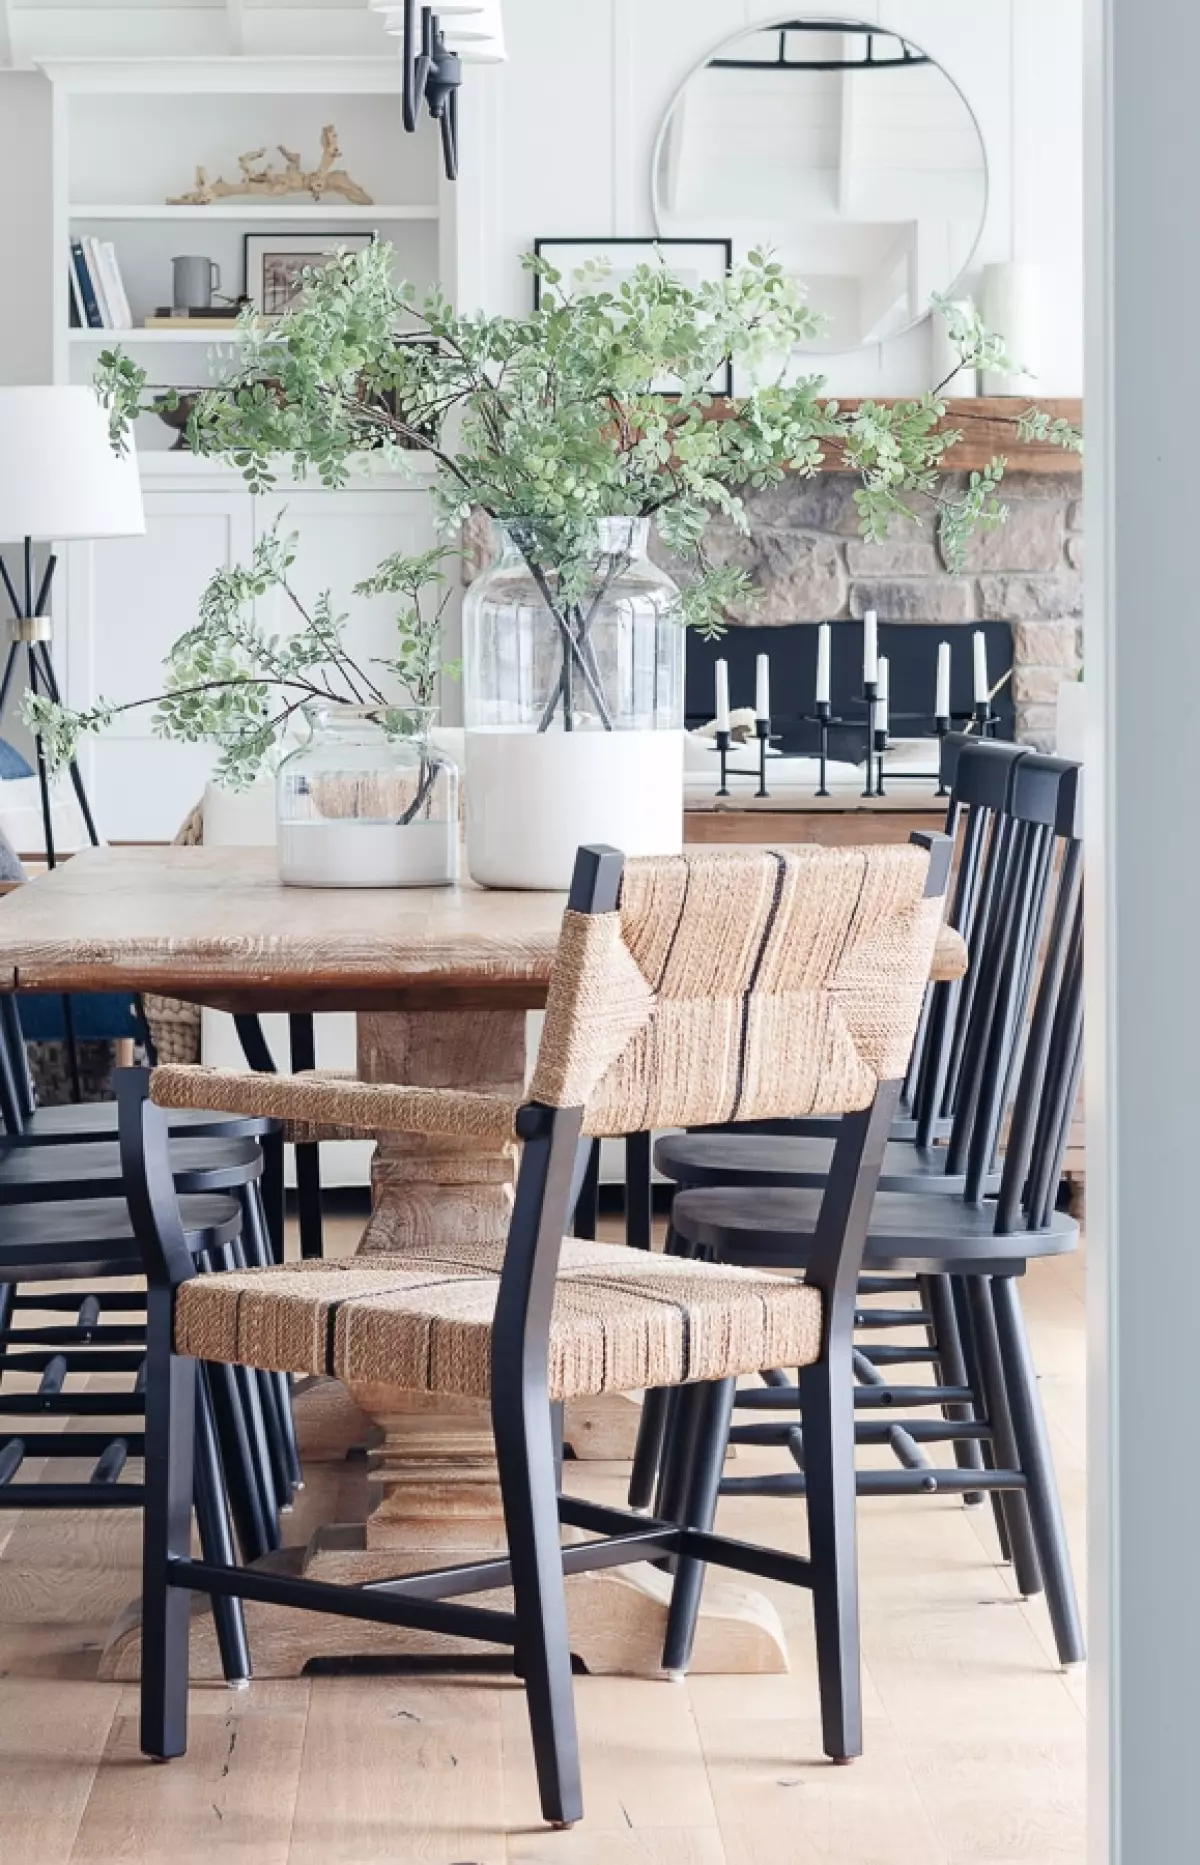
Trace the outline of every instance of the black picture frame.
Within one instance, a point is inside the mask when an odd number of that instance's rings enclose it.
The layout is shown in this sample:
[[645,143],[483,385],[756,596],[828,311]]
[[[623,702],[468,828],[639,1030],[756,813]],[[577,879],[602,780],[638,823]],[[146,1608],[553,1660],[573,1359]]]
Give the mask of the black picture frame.
[[[566,259],[560,268],[554,254],[559,248],[587,249],[572,262],[577,265],[588,256],[602,256],[619,250],[642,249],[634,264],[672,249],[707,250],[720,260],[720,276],[727,276],[733,268],[733,241],[731,237],[689,238],[678,236],[615,236],[611,237],[571,236],[556,237],[541,236],[534,239],[533,250],[536,257],[545,259],[566,273],[573,263]],[[727,358],[719,378],[711,382],[710,392],[716,396],[730,397],[734,394],[732,358]],[[534,309],[540,308],[542,298],[540,274],[534,272]]]
[[262,298],[261,263],[269,254],[261,249],[257,254],[259,274],[252,281],[251,270],[256,246],[261,247],[266,243],[278,243],[280,250],[300,248],[305,250],[295,255],[312,262],[331,256],[341,247],[360,252],[378,240],[378,230],[359,227],[337,229],[298,228],[254,229],[243,234],[243,294],[264,317],[277,318],[283,311],[266,311]]

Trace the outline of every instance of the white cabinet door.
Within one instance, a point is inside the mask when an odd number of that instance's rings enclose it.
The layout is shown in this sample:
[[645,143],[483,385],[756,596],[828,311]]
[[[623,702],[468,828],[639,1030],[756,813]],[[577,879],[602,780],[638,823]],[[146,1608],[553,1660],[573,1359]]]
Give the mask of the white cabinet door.
[[[392,484],[381,486],[352,486],[337,491],[303,490],[265,495],[254,501],[254,524],[258,536],[274,522],[297,537],[297,555],[290,577],[296,594],[307,608],[322,591],[329,590],[337,613],[348,615],[347,644],[361,666],[375,657],[391,658],[395,651],[394,619],[397,602],[388,596],[366,599],[353,595],[354,586],[370,575],[384,558],[399,551],[412,556],[429,550],[437,544],[429,488]],[[259,618],[267,628],[285,634],[299,625],[299,618],[283,595],[259,605]]]
[[[100,696],[119,705],[157,694],[162,688],[162,662],[173,641],[197,618],[200,595],[216,568],[246,559],[252,547],[251,499],[239,481],[231,480],[227,491],[147,491],[145,536],[70,545],[65,566],[67,624],[57,648],[61,680],[70,705],[89,706]],[[106,840],[169,841],[201,794],[214,760],[212,746],[169,743],[153,735],[152,708],[144,707],[119,716],[98,738],[82,741],[80,761],[99,831]]]

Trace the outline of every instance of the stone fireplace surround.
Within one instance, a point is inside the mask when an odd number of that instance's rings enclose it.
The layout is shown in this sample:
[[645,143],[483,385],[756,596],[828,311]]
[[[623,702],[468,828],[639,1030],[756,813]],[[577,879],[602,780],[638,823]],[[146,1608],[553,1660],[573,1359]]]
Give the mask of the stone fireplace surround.
[[[863,542],[853,497],[857,479],[833,456],[815,480],[789,476],[776,486],[746,495],[750,535],[715,520],[706,538],[713,561],[739,563],[764,594],[752,614],[740,619],[768,628],[788,622],[857,619],[873,608],[882,621],[944,630],[982,620],[1008,622],[1013,633],[1013,695],[1018,739],[1042,750],[1055,750],[1057,688],[1080,671],[1083,570],[1082,459],[1046,443],[1016,443],[1013,421],[1030,404],[1024,398],[978,397],[948,401],[944,426],[963,435],[949,457],[956,470],[942,480],[947,490],[963,487],[967,474],[1001,455],[1008,463],[1000,495],[1010,514],[1003,528],[973,538],[961,573],[946,569],[926,499],[909,498],[915,521],[908,525],[898,516],[885,543]],[[1082,427],[1080,400],[1038,401],[1048,414]]]
[[[788,474],[777,486],[745,494],[749,535],[716,518],[706,535],[706,549],[715,563],[738,562],[763,593],[752,613],[731,618],[768,629],[800,621],[859,619],[871,608],[886,622],[945,630],[982,620],[1008,622],[1013,632],[1013,694],[1018,739],[1041,750],[1055,750],[1058,686],[1080,671],[1083,576],[1082,461],[1046,444],[1015,445],[1010,420],[1028,406],[1028,401],[977,398],[949,403],[946,424],[965,434],[951,456],[961,472],[944,476],[947,489],[964,485],[965,474],[1001,454],[1009,461],[1000,496],[1010,515],[1001,529],[973,537],[962,572],[946,569],[926,500],[911,498],[914,522],[895,519],[888,540],[874,545],[862,540],[853,495],[858,479],[834,460],[812,480]],[[466,526],[463,576],[468,582],[490,559],[487,520]],[[1042,403],[1049,413],[1080,424],[1081,403],[1065,400]],[[668,553],[657,543],[652,552],[668,569],[679,571]]]
[[775,487],[746,495],[750,535],[715,522],[705,544],[714,562],[738,562],[762,591],[762,600],[743,620],[765,628],[797,621],[858,619],[874,608],[882,621],[945,629],[979,620],[1007,621],[1013,630],[1013,694],[1018,738],[1040,749],[1054,750],[1057,688],[1080,669],[1083,547],[1080,476],[1019,471],[1006,477],[1002,491],[1010,516],[1001,530],[972,539],[964,572],[953,574],[945,568],[930,519],[919,516],[911,526],[898,517],[886,542],[871,545],[860,538],[852,475],[834,472],[810,481],[790,476]]

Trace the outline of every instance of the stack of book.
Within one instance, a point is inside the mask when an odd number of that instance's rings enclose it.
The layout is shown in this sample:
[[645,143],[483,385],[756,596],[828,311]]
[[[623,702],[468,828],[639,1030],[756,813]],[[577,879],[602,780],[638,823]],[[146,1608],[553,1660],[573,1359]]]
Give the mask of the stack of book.
[[82,328],[109,329],[133,329],[133,319],[113,243],[84,236],[70,239],[71,262],[69,270],[71,293],[72,323]]

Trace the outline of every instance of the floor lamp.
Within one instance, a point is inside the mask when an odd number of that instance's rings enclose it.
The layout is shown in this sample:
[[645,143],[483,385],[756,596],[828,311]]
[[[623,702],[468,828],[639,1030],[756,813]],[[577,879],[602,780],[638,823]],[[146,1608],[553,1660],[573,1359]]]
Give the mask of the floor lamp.
[[[0,537],[15,542],[14,562],[0,554],[0,584],[12,610],[0,691],[0,723],[6,714],[18,666],[24,658],[28,690],[58,701],[60,692],[53,660],[50,603],[57,560],[52,547],[56,543],[143,534],[145,523],[137,461],[131,444],[120,456],[112,448],[107,414],[91,388],[80,386],[0,387]],[[35,738],[36,763],[48,866],[56,865],[51,790],[43,742]],[[99,840],[81,775],[73,760],[68,770],[89,839],[94,846]]]
[[[0,537],[17,545],[7,561],[0,553],[0,613],[5,595],[12,609],[0,688],[0,727],[6,714],[18,669],[23,659],[28,691],[59,701],[60,691],[52,654],[51,598],[57,561],[53,544],[142,534],[145,523],[137,461],[131,444],[122,456],[112,450],[107,413],[91,389],[83,386],[23,386],[0,388]],[[35,735],[36,762],[47,865],[56,866],[51,786],[43,740]],[[70,998],[62,998],[63,1023],[74,1100],[81,1098],[78,1046]],[[100,841],[81,775],[73,759],[68,770],[89,840],[94,847]]]

